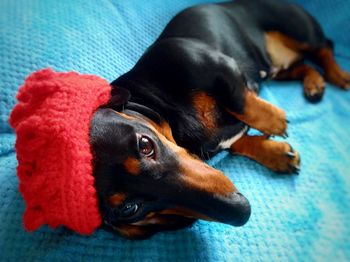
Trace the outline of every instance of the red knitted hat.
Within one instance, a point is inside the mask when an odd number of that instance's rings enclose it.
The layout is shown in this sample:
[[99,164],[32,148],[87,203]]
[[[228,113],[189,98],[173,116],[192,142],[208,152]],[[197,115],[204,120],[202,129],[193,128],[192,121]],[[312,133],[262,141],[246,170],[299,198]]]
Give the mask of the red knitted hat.
[[92,173],[92,155],[89,143],[89,126],[94,111],[101,105],[106,103],[110,97],[111,88],[106,80],[92,75],[82,75],[75,72],[57,73],[50,69],[45,69],[33,73],[26,79],[17,96],[18,102],[11,114],[9,121],[17,134],[16,148],[18,163],[17,171],[19,179],[19,188],[26,203],[26,209],[24,215],[24,225],[27,230],[32,231],[44,224],[54,227],[63,225],[81,234],[91,234],[101,223],[101,218],[98,206],[97,194],[94,185],[94,179]]

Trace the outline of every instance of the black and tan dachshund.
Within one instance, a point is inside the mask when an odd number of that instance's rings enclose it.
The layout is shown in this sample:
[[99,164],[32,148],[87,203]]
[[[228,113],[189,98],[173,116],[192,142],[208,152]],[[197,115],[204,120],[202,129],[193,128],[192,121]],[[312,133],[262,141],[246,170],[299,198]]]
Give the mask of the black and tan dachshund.
[[[299,79],[303,81],[305,97],[312,102],[319,101],[323,96],[326,80],[346,90],[350,85],[350,76],[339,67],[334,59],[332,42],[326,38],[319,25],[314,18],[297,5],[278,0],[238,0],[233,2],[195,6],[183,11],[173,18],[158,38],[146,51],[132,69],[112,82],[112,97],[109,103],[96,112],[92,121],[90,135],[94,158],[94,172],[101,210],[106,227],[116,231],[128,238],[146,238],[159,231],[177,229],[189,225],[198,218],[240,226],[247,222],[251,211],[249,202],[223,173],[201,161],[223,149],[248,157],[277,172],[286,173],[298,173],[300,156],[288,143],[271,140],[270,135],[286,136],[287,122],[285,111],[257,97],[259,85],[264,79]],[[261,130],[262,136],[248,136],[247,131],[249,127]],[[302,62],[306,59],[320,67],[320,72],[308,64]]]

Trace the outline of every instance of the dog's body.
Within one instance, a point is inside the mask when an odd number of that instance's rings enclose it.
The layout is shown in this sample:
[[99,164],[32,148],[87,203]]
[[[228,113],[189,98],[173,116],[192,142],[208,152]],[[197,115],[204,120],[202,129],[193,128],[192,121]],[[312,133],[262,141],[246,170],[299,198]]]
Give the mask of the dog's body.
[[[172,19],[160,36],[131,70],[111,83],[114,88],[110,103],[95,114],[91,130],[91,141],[95,156],[95,170],[96,184],[101,200],[101,207],[106,223],[124,235],[130,237],[146,237],[160,230],[178,228],[189,224],[196,218],[211,219],[235,225],[244,224],[249,217],[250,209],[248,202],[222,173],[209,167],[198,159],[194,154],[203,159],[223,149],[229,149],[234,152],[251,158],[277,172],[292,173],[298,171],[300,157],[287,143],[268,140],[269,135],[286,136],[287,120],[283,111],[256,97],[260,82],[266,78],[287,79],[302,79],[304,83],[304,93],[310,101],[319,101],[323,94],[325,84],[322,75],[301,61],[306,57],[322,67],[327,80],[344,88],[349,86],[350,78],[334,61],[331,41],[326,38],[317,22],[298,6],[275,0],[258,0],[250,1],[238,0],[233,2],[193,7],[182,12]],[[253,137],[246,134],[248,127],[256,128],[266,135]]]

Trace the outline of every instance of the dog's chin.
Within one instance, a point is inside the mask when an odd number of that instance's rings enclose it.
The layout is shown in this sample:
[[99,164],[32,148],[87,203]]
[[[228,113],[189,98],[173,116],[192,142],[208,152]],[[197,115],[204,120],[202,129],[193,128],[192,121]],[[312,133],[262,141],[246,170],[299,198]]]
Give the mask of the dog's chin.
[[111,232],[116,233],[126,238],[138,240],[147,239],[151,237],[155,234],[162,231],[172,231],[182,229],[191,226],[196,220],[196,219],[175,215],[162,215],[160,221],[163,223],[150,223],[148,224],[142,221],[140,221],[130,224],[119,224],[113,225],[105,222],[102,227],[105,230]]

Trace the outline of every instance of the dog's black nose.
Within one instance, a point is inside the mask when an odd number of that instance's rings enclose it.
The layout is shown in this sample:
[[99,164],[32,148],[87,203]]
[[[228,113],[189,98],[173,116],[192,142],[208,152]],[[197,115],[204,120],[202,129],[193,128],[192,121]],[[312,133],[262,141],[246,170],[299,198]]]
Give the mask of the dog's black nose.
[[245,224],[248,220],[250,216],[251,212],[251,208],[248,200],[241,193],[235,192],[230,195],[225,197],[219,197],[219,201],[218,205],[214,205],[219,209],[212,209],[213,214],[210,216],[220,222],[234,226],[241,226]]
[[249,202],[246,197],[245,197],[240,193],[237,192],[232,194],[229,200],[229,201],[231,208],[229,208],[228,212],[232,212],[232,214],[227,214],[227,221],[222,221],[225,223],[235,226],[241,226],[245,224],[249,219],[251,212],[251,207]]
[[225,196],[220,196],[210,197],[201,202],[201,205],[195,208],[191,208],[205,215],[210,218],[216,221],[234,226],[243,226],[249,219],[251,212],[251,208],[248,200],[241,193],[235,192]]

